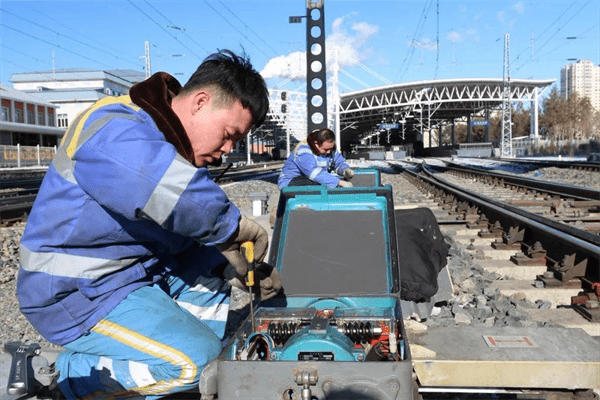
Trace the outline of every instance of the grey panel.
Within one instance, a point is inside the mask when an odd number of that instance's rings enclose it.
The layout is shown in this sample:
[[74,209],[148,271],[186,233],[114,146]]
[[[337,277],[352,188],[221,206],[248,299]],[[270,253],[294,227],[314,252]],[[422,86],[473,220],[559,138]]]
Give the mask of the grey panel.
[[285,239],[285,246],[281,257],[281,272],[286,295],[310,294],[314,295],[382,293],[388,291],[387,280],[387,244],[385,240],[381,210],[329,210],[319,211],[303,208],[291,210]]
[[376,174],[374,173],[355,173],[352,179],[351,180],[352,184],[356,187],[370,187],[377,186]]

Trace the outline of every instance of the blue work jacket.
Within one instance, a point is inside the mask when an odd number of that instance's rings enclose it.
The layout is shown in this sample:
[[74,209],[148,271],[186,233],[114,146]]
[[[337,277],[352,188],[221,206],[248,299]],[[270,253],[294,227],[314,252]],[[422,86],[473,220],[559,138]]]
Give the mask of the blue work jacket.
[[[225,242],[238,227],[240,213],[214,181],[207,169],[196,167],[179,154],[173,144],[167,141],[149,114],[131,102],[129,96],[103,98],[78,117],[67,131],[54,160],[46,174],[28,219],[20,245],[20,268],[17,290],[21,311],[46,339],[60,345],[66,344],[86,333],[133,290],[158,281],[166,273],[180,267],[177,260],[181,254],[200,245],[208,259],[216,249],[212,245]],[[189,268],[211,268],[210,263],[197,260]]]
[[337,187],[344,170],[349,167],[344,158],[339,152],[333,150],[330,154],[320,155],[314,154],[304,139],[295,148],[293,152],[291,152],[283,166],[278,181],[278,185],[280,189],[289,185],[290,181],[294,178],[300,176],[304,176],[318,184],[323,184],[329,187]]

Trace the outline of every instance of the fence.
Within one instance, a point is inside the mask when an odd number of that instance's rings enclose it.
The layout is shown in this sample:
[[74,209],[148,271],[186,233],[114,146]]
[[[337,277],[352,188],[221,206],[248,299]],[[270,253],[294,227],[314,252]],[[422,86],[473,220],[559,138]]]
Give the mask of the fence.
[[26,146],[17,145],[14,146],[10,145],[4,145],[0,146],[0,167],[6,168],[7,167],[47,166],[50,164],[54,158],[56,153],[56,147]]

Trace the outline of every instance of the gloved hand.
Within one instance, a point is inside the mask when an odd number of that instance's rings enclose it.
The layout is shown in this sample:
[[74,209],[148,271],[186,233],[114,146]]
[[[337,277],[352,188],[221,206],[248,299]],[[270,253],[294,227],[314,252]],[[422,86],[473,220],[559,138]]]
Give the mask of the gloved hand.
[[352,179],[354,175],[354,173],[352,169],[351,168],[347,168],[343,171],[343,175],[345,179]]
[[[255,270],[255,283],[254,290],[261,300],[266,300],[276,295],[282,289],[282,281],[277,269],[265,263],[260,263]],[[245,283],[245,277],[239,275],[233,265],[230,264],[225,267],[224,273],[225,279],[229,281],[231,285],[246,292],[248,291],[248,287]]]
[[353,187],[353,184],[350,182],[342,180],[340,180],[338,184],[338,186],[343,187]]
[[247,272],[247,261],[240,251],[242,242],[250,241],[254,243],[254,262],[260,262],[264,259],[268,245],[268,235],[265,229],[253,220],[242,215],[238,228],[234,234],[224,243],[216,246],[223,255],[234,268],[240,276],[244,277]]

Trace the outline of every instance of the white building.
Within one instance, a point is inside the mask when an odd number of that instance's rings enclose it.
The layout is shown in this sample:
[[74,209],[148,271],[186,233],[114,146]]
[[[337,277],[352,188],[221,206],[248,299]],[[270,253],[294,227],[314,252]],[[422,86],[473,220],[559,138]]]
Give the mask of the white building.
[[59,111],[56,105],[38,97],[4,85],[0,84],[0,101],[1,105],[0,128],[0,145],[15,145],[34,146],[38,145],[49,147],[56,146],[65,132],[65,128],[57,127],[57,115]]
[[105,70],[79,69],[59,69],[52,71],[18,73],[12,74],[10,81],[13,83],[14,88],[32,94],[60,107],[57,119],[57,127],[66,127],[82,111],[101,98],[108,96],[117,96],[128,94],[130,89],[135,83],[145,80],[145,73],[132,70]]
[[575,93],[579,96],[589,98],[592,105],[597,111],[600,111],[600,66],[596,66],[591,60],[580,60],[575,63],[569,64],[561,69],[561,94],[566,100]]

